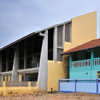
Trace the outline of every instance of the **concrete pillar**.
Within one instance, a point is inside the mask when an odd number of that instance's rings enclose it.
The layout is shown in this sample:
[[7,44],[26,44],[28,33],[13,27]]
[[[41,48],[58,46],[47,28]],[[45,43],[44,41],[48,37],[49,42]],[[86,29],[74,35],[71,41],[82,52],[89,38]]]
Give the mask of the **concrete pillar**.
[[0,72],[2,72],[2,55],[0,53]]
[[54,37],[53,41],[54,39],[53,46],[53,59],[56,63],[57,61],[57,25],[54,30]]
[[47,74],[48,68],[48,30],[46,30],[44,36],[42,44],[41,54],[40,61],[39,73],[38,78],[38,83],[39,81],[38,86],[40,89],[45,89],[46,91],[47,87],[47,76],[48,72]]
[[18,81],[18,71],[17,73],[19,59],[19,53],[18,48],[16,48],[14,57],[13,64],[13,68],[12,72],[11,81]]
[[91,51],[91,71],[93,69],[94,65],[94,53],[92,49]]
[[63,47],[64,49],[65,37],[65,23],[63,26]]

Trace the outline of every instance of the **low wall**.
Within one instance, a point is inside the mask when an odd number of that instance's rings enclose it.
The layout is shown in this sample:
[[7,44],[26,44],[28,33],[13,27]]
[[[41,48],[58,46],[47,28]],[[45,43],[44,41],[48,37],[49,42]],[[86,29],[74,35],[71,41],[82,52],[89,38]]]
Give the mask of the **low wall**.
[[4,82],[6,81],[2,82],[2,84],[0,86],[0,95],[7,96],[16,94],[20,95],[21,94],[32,94],[35,92],[33,91],[38,91],[39,90],[38,87],[38,82]]
[[66,79],[62,79],[60,80],[59,81],[59,92],[71,93],[72,92],[85,92],[89,93],[100,94],[100,80],[99,79],[93,80],[72,80]]
[[2,87],[2,82],[0,82],[0,87]]

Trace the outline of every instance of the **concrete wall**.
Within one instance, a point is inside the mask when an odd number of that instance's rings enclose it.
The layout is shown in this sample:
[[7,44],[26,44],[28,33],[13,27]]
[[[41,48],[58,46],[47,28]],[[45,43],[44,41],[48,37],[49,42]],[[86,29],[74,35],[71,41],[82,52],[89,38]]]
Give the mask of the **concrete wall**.
[[20,87],[22,86],[16,87],[11,87],[13,86],[8,87],[6,86],[6,82],[2,82],[2,87],[0,87],[0,95],[5,96],[9,96],[19,94],[17,95],[28,94],[35,94],[33,93],[37,92],[41,90],[38,90],[38,82],[37,82],[35,87],[32,87],[31,82],[28,82],[28,86],[26,87]]
[[[97,20],[97,13],[95,12],[93,12],[91,13],[77,17],[72,19],[72,35],[71,33],[72,39],[71,39],[72,41],[70,42],[66,42],[65,40],[64,45],[64,51],[65,51],[72,48],[82,44],[89,41],[97,38],[97,26],[96,28]],[[49,92],[52,87],[54,90],[58,90],[58,80],[61,79],[69,78],[69,60],[67,59],[70,59],[66,56],[64,56],[64,60],[62,62],[58,62],[56,63],[53,61],[48,61],[48,90]],[[84,76],[84,78],[87,78],[87,74],[86,76],[85,73],[87,73],[87,71],[83,70],[85,71],[78,70],[77,72],[80,71],[80,74],[79,75],[77,74],[79,78],[81,78],[80,75],[81,74],[85,75]],[[72,71],[74,72],[70,73],[73,74],[71,78],[73,79],[73,76],[75,79],[76,72]],[[91,70],[90,72],[88,68],[88,74],[90,75],[88,75],[90,78],[91,76],[90,77]],[[94,72],[94,77],[96,77],[96,75]]]
[[47,84],[48,82],[47,90],[50,91],[52,87],[54,91],[56,90],[57,92],[58,88],[58,85],[59,79],[65,79],[66,78],[66,74],[67,70],[66,69],[65,71],[66,67],[64,67],[63,62],[59,61],[56,63],[54,62],[56,61],[48,61],[48,79]]
[[97,38],[97,13],[95,12],[91,12],[93,13],[89,13],[75,18],[72,18],[72,35],[71,33],[72,38],[72,42],[71,43],[65,42],[64,47],[64,51],[65,51],[72,48],[87,42],[89,41]]
[[48,57],[48,30],[45,31],[43,42],[42,45],[41,53],[40,62],[39,72],[38,77],[38,82],[39,82],[38,86],[41,90],[42,89],[46,90],[47,88],[47,83],[48,69],[48,63],[47,65]]
[[70,73],[70,79],[97,79],[98,78],[97,73],[98,75],[98,71],[100,71],[100,67],[99,69],[100,66],[93,66],[92,70],[91,67],[83,67],[71,68]]

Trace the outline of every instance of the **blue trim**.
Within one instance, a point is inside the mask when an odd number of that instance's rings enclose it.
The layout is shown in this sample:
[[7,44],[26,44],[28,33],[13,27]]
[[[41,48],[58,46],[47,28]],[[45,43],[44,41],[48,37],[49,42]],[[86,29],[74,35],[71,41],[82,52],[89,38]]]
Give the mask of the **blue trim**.
[[98,87],[99,89],[98,85],[98,81],[99,82],[97,78],[96,83],[96,94],[98,94]]
[[59,84],[58,91],[60,91],[60,81],[59,79]]
[[77,80],[75,80],[75,93],[76,91]]
[[[77,82],[79,79],[74,80],[75,84],[75,88],[74,91],[65,91],[67,90],[63,91],[60,91],[60,87],[61,89],[60,84],[61,80],[62,80],[64,79],[60,79],[59,82],[59,92],[68,93],[72,93],[77,92],[77,93],[81,91],[77,91]],[[91,92],[85,92],[87,93],[96,94],[100,94],[99,91],[99,81],[100,79],[90,79],[91,80],[95,80],[96,84],[96,91],[95,92],[89,91]],[[67,80],[69,79],[65,79],[63,80]],[[74,79],[70,79],[68,80],[72,80]],[[85,79],[88,80],[89,80],[89,79]],[[80,80],[81,80],[81,79],[80,78]],[[84,79],[83,78],[83,80],[84,80]],[[86,83],[86,82],[85,81],[85,83]],[[90,81],[90,83],[91,83],[91,82]]]
[[[62,92],[62,93],[75,93],[74,91],[60,91],[60,92]],[[93,92],[85,92],[85,93],[89,93],[89,94],[97,94],[97,93],[93,93]],[[76,93],[79,93],[79,92],[76,92]],[[59,92],[59,91],[58,91]]]
[[68,93],[74,93],[74,91],[61,91],[59,92]]

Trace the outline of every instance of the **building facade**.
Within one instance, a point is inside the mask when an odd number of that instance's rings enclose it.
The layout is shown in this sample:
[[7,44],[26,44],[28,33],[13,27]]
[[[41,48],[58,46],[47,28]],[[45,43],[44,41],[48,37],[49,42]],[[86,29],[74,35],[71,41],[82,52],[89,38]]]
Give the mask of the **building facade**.
[[38,88],[50,90],[53,88],[53,90],[58,90],[58,80],[60,79],[69,78],[69,56],[62,56],[61,53],[72,48],[87,42],[88,41],[92,40],[97,38],[97,12],[93,12],[91,13],[74,18],[73,18],[69,21],[59,24],[55,25],[39,31],[35,32],[32,33],[8,45],[0,49],[0,81],[18,82],[25,81],[34,81],[38,82]]
[[70,75],[70,79],[96,79],[100,78],[100,39],[97,39],[90,41],[86,43],[71,49],[64,53],[70,55],[70,65],[69,63],[70,69],[70,73],[69,71]]

